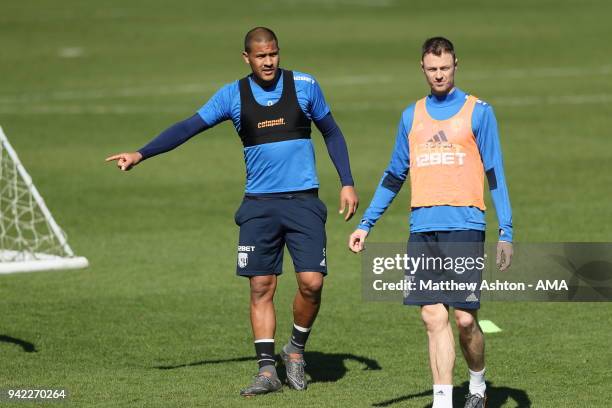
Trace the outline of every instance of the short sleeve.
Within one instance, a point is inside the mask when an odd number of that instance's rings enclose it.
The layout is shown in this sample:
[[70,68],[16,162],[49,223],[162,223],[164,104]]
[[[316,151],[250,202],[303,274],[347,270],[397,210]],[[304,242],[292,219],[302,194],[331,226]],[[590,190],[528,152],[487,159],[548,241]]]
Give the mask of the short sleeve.
[[327,104],[321,88],[318,82],[313,79],[313,81],[310,87],[310,114],[313,120],[319,120],[326,116],[330,112],[330,108]]
[[232,88],[234,84],[228,84],[219,89],[197,112],[207,125],[211,127],[226,120],[231,119]]

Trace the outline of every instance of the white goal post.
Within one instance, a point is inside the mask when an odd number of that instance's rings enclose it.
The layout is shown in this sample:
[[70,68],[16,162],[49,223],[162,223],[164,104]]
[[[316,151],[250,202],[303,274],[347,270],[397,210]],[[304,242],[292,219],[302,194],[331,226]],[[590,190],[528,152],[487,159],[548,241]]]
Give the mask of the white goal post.
[[88,260],[84,257],[75,256],[67,241],[66,236],[55,220],[8,140],[0,126],[0,274],[49,270],[72,269],[84,268],[88,266]]

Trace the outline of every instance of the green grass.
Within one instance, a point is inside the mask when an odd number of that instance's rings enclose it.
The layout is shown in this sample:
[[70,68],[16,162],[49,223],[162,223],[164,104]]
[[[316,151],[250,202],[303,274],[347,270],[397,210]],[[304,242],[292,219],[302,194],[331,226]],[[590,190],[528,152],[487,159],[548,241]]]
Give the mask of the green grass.
[[[244,401],[236,394],[254,372],[248,310],[247,281],[234,276],[237,228],[232,221],[244,183],[241,144],[228,123],[207,132],[175,151],[145,163],[126,175],[103,163],[107,154],[139,147],[165,127],[192,114],[218,87],[248,73],[239,56],[243,33],[254,25],[270,25],[279,34],[283,66],[315,74],[346,136],[363,211],[390,156],[400,111],[427,91],[418,66],[419,46],[425,37],[442,33],[455,41],[460,61],[458,85],[494,105],[499,122],[518,242],[611,241],[612,232],[609,118],[612,113],[612,59],[605,44],[612,34],[608,20],[612,6],[604,1],[425,2],[322,0],[251,2],[169,2],[159,1],[52,2],[25,0],[3,4],[0,16],[0,125],[4,128],[76,252],[90,258],[88,270],[3,276],[0,280],[0,334],[34,343],[36,353],[0,341],[0,387],[65,387],[71,392],[69,404],[80,407],[291,406],[427,406],[431,387],[424,334],[417,310],[390,303],[369,303],[362,300],[359,256],[350,256],[344,245],[356,222],[344,223],[335,215],[338,181],[321,139],[315,136],[322,197],[328,204],[329,268],[323,306],[309,345],[313,381],[307,393],[288,392]],[[485,303],[480,317],[493,320],[504,331],[487,337],[488,376],[494,406],[571,407],[607,407],[611,390],[610,304]],[[372,234],[371,241],[402,242],[407,236],[408,188],[404,189]],[[291,298],[296,287],[288,261],[277,293],[278,343],[286,340],[290,329]],[[57,55],[63,47],[82,47],[80,58],[62,58]],[[460,385],[467,379],[465,362],[458,358],[455,384]],[[488,237],[495,236],[496,219],[490,202]],[[515,105],[516,97],[536,103]]]

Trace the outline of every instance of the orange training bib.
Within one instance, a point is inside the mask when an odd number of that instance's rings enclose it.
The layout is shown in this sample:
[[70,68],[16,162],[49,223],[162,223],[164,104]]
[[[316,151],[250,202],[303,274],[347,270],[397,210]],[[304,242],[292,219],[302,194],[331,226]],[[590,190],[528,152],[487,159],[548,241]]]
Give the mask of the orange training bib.
[[422,207],[442,205],[459,206],[474,206],[485,211],[483,195],[484,179],[484,171],[481,157],[472,129],[472,115],[477,98],[470,95],[459,112],[447,120],[435,120],[427,112],[424,98],[416,102],[412,127],[408,135],[410,155],[411,207]]

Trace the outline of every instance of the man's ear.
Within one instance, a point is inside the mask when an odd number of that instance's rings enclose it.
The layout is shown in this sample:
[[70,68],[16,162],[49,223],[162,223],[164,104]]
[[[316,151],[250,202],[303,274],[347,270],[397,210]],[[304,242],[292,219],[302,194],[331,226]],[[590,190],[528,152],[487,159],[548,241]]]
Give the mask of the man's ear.
[[459,67],[458,66],[458,60],[459,59],[455,58],[454,63],[455,68]]
[[424,73],[425,72],[424,67],[423,61],[421,60],[420,64],[422,72]]
[[243,59],[246,64],[249,64],[248,53],[245,51],[243,51],[242,54]]

